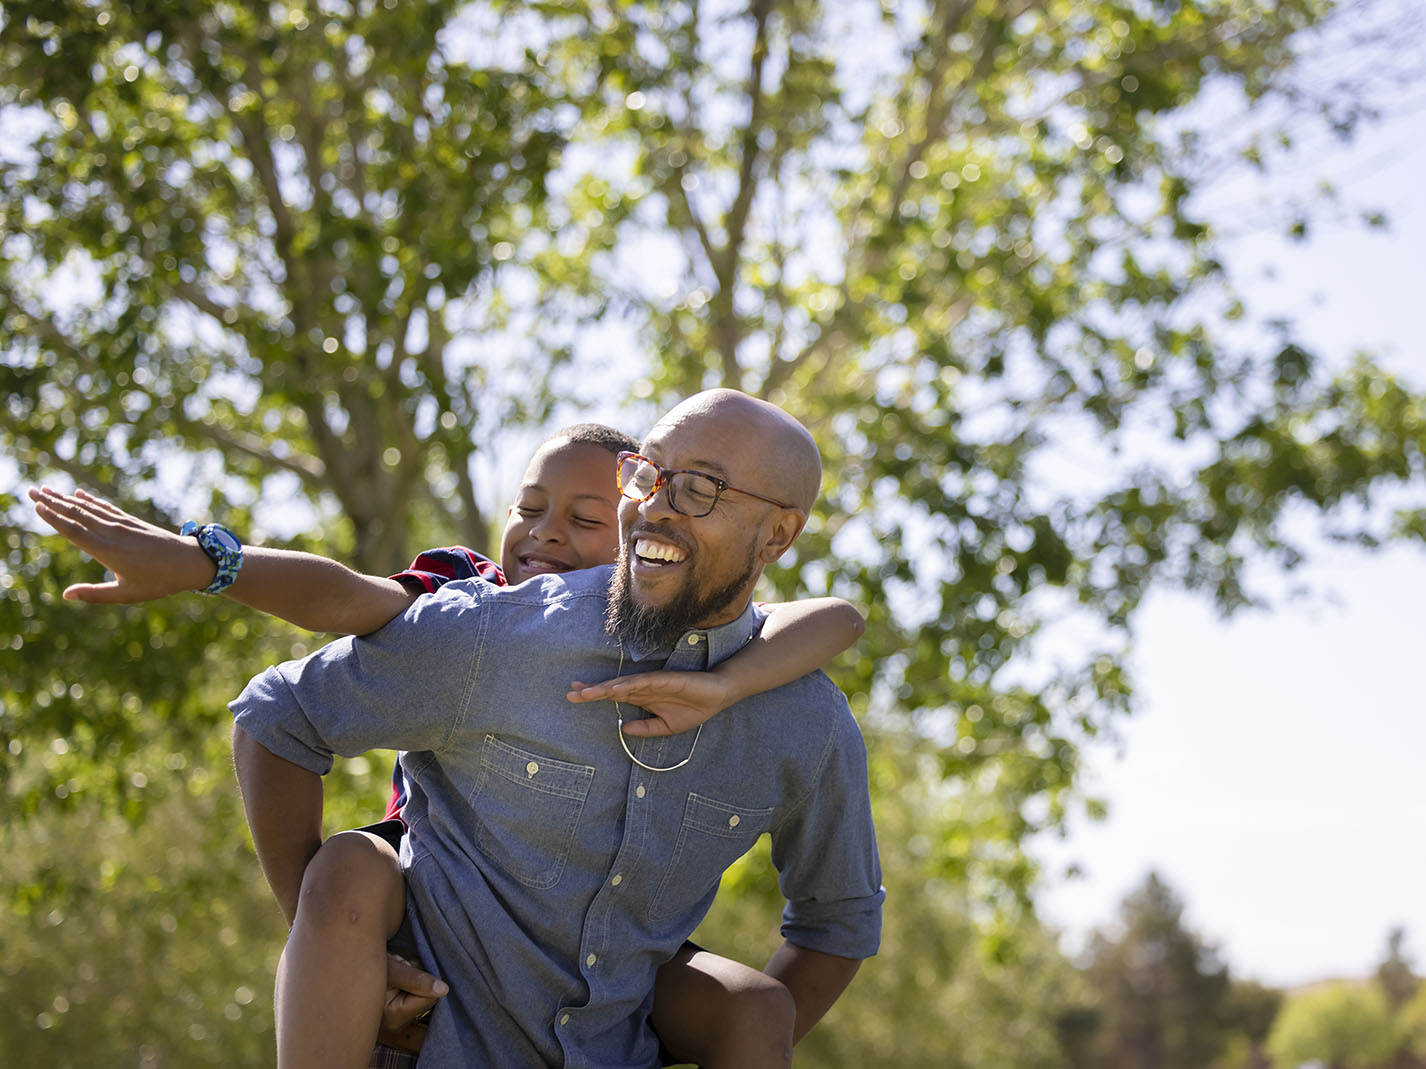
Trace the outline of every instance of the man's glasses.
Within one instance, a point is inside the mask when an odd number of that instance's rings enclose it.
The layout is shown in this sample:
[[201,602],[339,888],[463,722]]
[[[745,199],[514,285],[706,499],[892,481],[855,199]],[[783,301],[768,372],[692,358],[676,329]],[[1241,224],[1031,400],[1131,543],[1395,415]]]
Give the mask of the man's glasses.
[[696,518],[708,515],[716,505],[722,493],[731,489],[782,508],[794,507],[757,493],[729,485],[726,481],[704,472],[693,470],[669,470],[636,453],[622,451],[618,456],[618,484],[622,496],[632,501],[643,502],[654,496],[662,486],[667,486],[669,506],[681,514]]

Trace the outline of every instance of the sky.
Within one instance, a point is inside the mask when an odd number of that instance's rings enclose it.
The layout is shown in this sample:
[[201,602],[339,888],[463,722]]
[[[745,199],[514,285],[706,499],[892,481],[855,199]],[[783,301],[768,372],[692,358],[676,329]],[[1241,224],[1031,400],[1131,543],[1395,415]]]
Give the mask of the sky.
[[[1122,900],[1156,870],[1185,904],[1185,924],[1218,950],[1234,975],[1286,988],[1326,978],[1369,976],[1383,957],[1390,927],[1405,926],[1407,958],[1426,974],[1426,569],[1426,546],[1367,552],[1324,546],[1292,578],[1312,588],[1309,597],[1222,620],[1203,599],[1167,593],[1151,596],[1135,630],[1139,712],[1121,724],[1120,743],[1092,751],[1086,786],[1111,807],[1107,821],[1075,820],[1066,842],[1041,846],[1048,874],[1074,861],[1085,871],[1084,879],[1051,881],[1038,901],[1044,918],[1064,931],[1066,948],[1074,950],[1091,928],[1111,928]],[[1393,223],[1386,233],[1330,226],[1305,245],[1249,233],[1230,243],[1227,262],[1255,309],[1293,315],[1312,347],[1338,363],[1365,348],[1389,369],[1426,390],[1426,348],[1419,339],[1426,292],[1426,199],[1420,191],[1426,168],[1426,110],[1417,105],[1350,146],[1333,146],[1305,165],[1301,178],[1330,177],[1346,201],[1385,207]]]

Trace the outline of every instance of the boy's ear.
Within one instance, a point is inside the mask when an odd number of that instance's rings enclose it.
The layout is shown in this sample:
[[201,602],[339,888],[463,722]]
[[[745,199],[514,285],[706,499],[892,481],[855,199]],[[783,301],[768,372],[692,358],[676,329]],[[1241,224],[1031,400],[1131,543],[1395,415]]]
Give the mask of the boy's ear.
[[807,514],[800,509],[782,508],[775,513],[767,530],[760,549],[759,558],[765,564],[772,564],[796,541],[807,521]]

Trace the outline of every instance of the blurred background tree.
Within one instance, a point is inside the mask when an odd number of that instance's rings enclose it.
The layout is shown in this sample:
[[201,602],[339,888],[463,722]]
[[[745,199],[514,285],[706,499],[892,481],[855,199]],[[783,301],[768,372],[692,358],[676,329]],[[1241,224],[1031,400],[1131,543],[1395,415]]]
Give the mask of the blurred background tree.
[[[1030,911],[1036,872],[1023,847],[1076,805],[1079,751],[1133,704],[1125,661],[1135,609],[1154,584],[1201,589],[1226,612],[1255,601],[1248,564],[1295,565],[1316,530],[1369,544],[1422,536],[1423,397],[1370,363],[1325,370],[1287,323],[1256,324],[1231,287],[1195,198],[1224,173],[1284,165],[1303,128],[1350,133],[1420,68],[1420,10],[1317,0],[1054,3],[506,2],[9,2],[0,15],[0,379],[0,507],[6,514],[0,726],[7,805],[4,933],[4,1031],[39,1065],[91,1064],[96,1035],[152,1064],[199,1064],[262,1046],[275,931],[222,918],[259,916],[223,757],[226,700],[250,673],[314,640],[230,606],[190,598],[140,611],[57,606],[55,592],[85,569],[71,551],[31,531],[19,488],[64,476],[167,524],[197,515],[389,573],[426,542],[486,543],[501,506],[500,461],[558,419],[595,415],[640,431],[674,399],[704,386],[733,385],[781,403],[811,426],[827,457],[827,492],[795,559],[771,579],[779,594],[839,592],[868,610],[868,637],[840,670],[879,763],[878,812],[912,839],[887,870],[893,902],[936,932],[887,936],[945,996],[976,1007],[967,1031],[938,1035],[895,963],[860,980],[896,996],[867,1015],[855,993],[817,1041],[826,1065],[894,1034],[913,1061],[939,1043],[976,1065],[1053,1064],[1049,1036],[1071,1000],[1053,967],[1042,989],[1016,973],[1050,953]],[[122,960],[151,962],[167,911],[152,889],[193,879],[213,906],[219,939],[168,940],[174,976],[198,978],[199,1007],[151,1019],[75,993]],[[1327,84],[1301,77],[1301,52],[1335,26],[1371,77]],[[383,767],[365,760],[339,772],[333,819],[361,822],[378,803]],[[1315,216],[1296,203],[1265,224],[1308,236]],[[112,959],[103,969],[74,956],[89,924]],[[135,904],[111,932],[90,895]],[[1040,653],[1070,625],[1081,635],[1070,656]],[[148,834],[173,845],[162,859],[138,850]]]
[[1276,1065],[1293,1066],[1315,1063],[1335,1069],[1376,1069],[1389,1064],[1399,1048],[1400,1041],[1385,993],[1377,985],[1337,982],[1317,986],[1299,993],[1287,1000],[1268,1037],[1267,1048]]
[[1414,972],[1404,950],[1406,935],[1405,928],[1393,927],[1388,933],[1385,954],[1376,971],[1376,980],[1386,997],[1391,1010],[1398,1011],[1413,999],[1421,982]]
[[1094,933],[1079,965],[1091,1000],[1081,1011],[1082,1026],[1070,1054],[1074,1066],[1112,1066],[1118,1069],[1164,1069],[1252,1064],[1253,1055],[1266,1036],[1279,1008],[1279,994],[1250,981],[1233,980],[1220,952],[1184,925],[1184,903],[1158,875],[1150,872],[1142,886],[1123,901],[1116,926]]

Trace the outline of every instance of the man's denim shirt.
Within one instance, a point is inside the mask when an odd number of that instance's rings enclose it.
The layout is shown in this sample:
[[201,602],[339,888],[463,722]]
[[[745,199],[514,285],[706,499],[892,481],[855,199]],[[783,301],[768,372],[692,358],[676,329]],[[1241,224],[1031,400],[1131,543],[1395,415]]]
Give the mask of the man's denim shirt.
[[[620,672],[620,646],[603,631],[610,569],[602,568],[499,588],[480,580],[450,582],[371,637],[339,640],[303,660],[286,663],[257,676],[231,706],[240,725],[273,753],[323,775],[335,755],[353,756],[375,748],[401,749],[411,796],[403,813],[411,829],[402,847],[411,924],[425,964],[452,987],[435,1012],[420,1060],[422,1067],[643,1066],[657,1065],[657,1043],[647,1023],[655,974],[709,910],[723,871],[767,831],[785,899],[781,933],[797,946],[858,960],[876,953],[884,893],[869,804],[865,746],[844,697],[822,672],[739,703],[707,721],[690,762],[675,771],[651,772],[632,763],[620,746],[613,703],[569,703],[570,681],[601,682]],[[625,649],[623,672],[706,668],[733,654],[759,630],[762,616],[751,606],[734,623],[685,633],[672,651]],[[671,737],[627,740],[642,762],[669,767],[688,755],[694,732]]]

